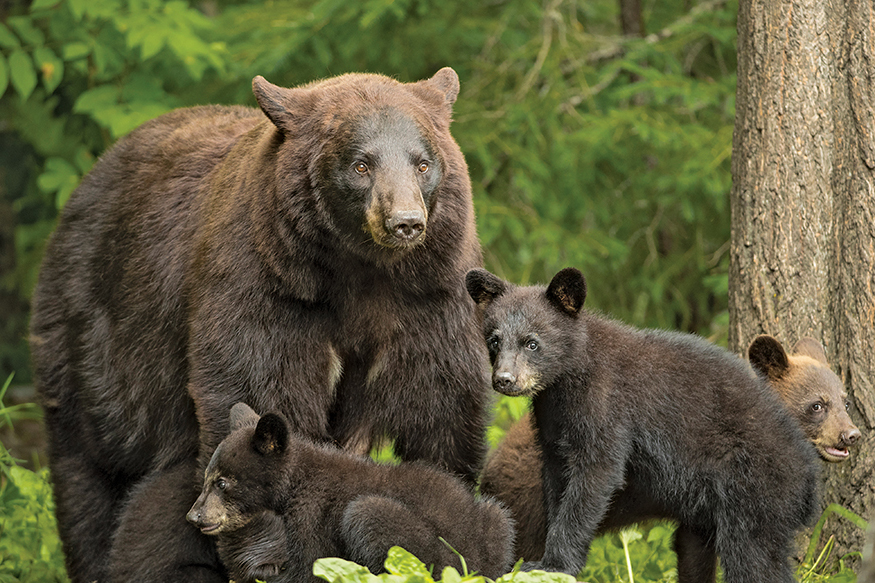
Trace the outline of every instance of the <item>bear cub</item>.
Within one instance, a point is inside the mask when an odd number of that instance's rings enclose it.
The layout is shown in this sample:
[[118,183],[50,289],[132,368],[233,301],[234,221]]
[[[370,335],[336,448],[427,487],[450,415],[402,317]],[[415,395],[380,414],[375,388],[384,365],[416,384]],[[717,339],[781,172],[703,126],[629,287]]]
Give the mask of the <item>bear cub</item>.
[[395,545],[403,547],[440,572],[446,565],[461,569],[461,563],[448,544],[462,554],[469,568],[494,579],[510,569],[513,527],[507,511],[491,499],[476,500],[470,490],[453,476],[418,462],[386,466],[295,434],[282,414],[268,413],[261,417],[241,402],[231,409],[231,432],[219,445],[206,468],[203,490],[186,517],[205,534],[217,536],[218,552],[232,579],[239,583],[245,581],[295,582],[312,581],[312,563],[320,557],[337,556],[360,563],[376,573],[381,571],[389,549]]
[[849,448],[860,439],[861,434],[848,415],[849,401],[841,379],[830,369],[822,345],[812,338],[804,338],[798,341],[789,356],[779,341],[768,335],[761,335],[754,339],[748,349],[748,358],[753,368],[766,377],[803,428],[804,432],[824,460],[835,463],[843,461],[849,457]]
[[[543,482],[547,520],[546,548],[542,560],[524,564],[525,570],[538,568],[575,574],[585,565],[591,542],[607,517],[621,522],[624,514],[677,520],[676,546],[680,581],[713,581],[719,555],[727,583],[755,581],[790,583],[793,579],[788,560],[793,534],[813,517],[817,507],[817,457],[800,429],[771,388],[738,357],[693,335],[633,328],[583,310],[587,284],[579,271],[570,267],[557,273],[548,286],[517,287],[479,268],[466,275],[467,289],[482,311],[485,340],[493,369],[493,387],[504,395],[532,395],[532,411],[543,462]],[[621,504],[624,510],[611,516],[611,504]]]
[[[822,346],[813,338],[802,338],[789,355],[777,339],[768,335],[759,335],[750,345],[748,353],[751,366],[764,376],[798,422],[823,459],[830,462],[840,462],[849,457],[848,447],[860,439],[860,432],[847,414],[847,396],[841,379],[829,369]],[[491,453],[481,474],[480,491],[493,497],[505,504],[517,524],[514,556],[535,559],[543,555],[546,530],[541,472],[542,464],[530,412],[511,426],[499,446]],[[614,500],[598,533],[625,526],[648,518],[631,516],[620,500]]]

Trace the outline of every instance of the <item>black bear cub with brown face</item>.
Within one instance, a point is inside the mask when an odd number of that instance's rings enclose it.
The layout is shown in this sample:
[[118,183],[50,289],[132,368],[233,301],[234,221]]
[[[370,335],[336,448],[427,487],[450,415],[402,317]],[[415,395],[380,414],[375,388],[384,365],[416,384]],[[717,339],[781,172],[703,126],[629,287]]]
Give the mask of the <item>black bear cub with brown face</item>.
[[[726,583],[793,581],[787,560],[794,531],[808,523],[816,509],[817,457],[798,426],[763,379],[755,376],[740,358],[693,335],[653,330],[639,330],[581,310],[587,293],[582,273],[571,268],[560,271],[547,286],[517,287],[479,268],[467,273],[467,289],[484,313],[484,335],[493,368],[493,388],[506,395],[531,395],[538,442],[544,462],[543,479],[547,520],[546,549],[542,559],[523,566],[576,574],[586,563],[589,547],[606,516],[621,522],[624,513],[639,518],[669,518],[679,523],[676,539],[679,579],[687,581],[713,581],[719,555]],[[609,513],[613,504],[625,511]]]
[[312,565],[317,558],[331,556],[347,558],[379,573],[391,546],[401,546],[435,568],[436,575],[446,566],[462,567],[451,546],[464,556],[468,568],[495,579],[510,569],[513,527],[506,511],[491,499],[476,500],[469,488],[449,474],[417,462],[389,467],[294,434],[284,416],[272,412],[260,417],[242,402],[231,409],[231,433],[219,444],[206,470],[202,492],[186,517],[205,534],[217,536],[219,555],[234,581],[304,582],[313,580]]

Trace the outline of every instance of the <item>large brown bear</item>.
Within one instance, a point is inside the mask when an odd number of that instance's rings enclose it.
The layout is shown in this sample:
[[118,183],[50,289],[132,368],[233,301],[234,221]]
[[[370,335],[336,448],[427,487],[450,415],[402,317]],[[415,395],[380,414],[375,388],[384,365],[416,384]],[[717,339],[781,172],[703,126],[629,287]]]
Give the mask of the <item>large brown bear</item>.
[[[362,454],[377,440],[390,437],[401,459],[430,461],[473,482],[482,463],[489,381],[486,355],[463,281],[466,270],[481,264],[466,163],[448,128],[460,84],[454,70],[445,67],[428,80],[405,84],[380,75],[350,74],[291,89],[279,88],[256,76],[252,87],[260,109],[211,106],[177,110],[141,126],[106,153],[70,199],[48,247],[34,298],[31,334],[36,383],[45,410],[59,526],[73,582],[105,580],[107,551],[128,493],[146,476],[198,458],[202,468],[227,431],[229,410],[236,401],[283,413],[297,432]],[[146,503],[153,494],[144,485],[127,504]],[[164,577],[192,578],[169,565]],[[191,489],[179,509],[182,517],[194,499]],[[163,537],[161,523],[142,536]]]
[[[853,445],[860,437],[860,432],[846,412],[847,396],[840,378],[829,368],[822,346],[814,339],[804,338],[797,342],[789,355],[778,340],[768,335],[760,335],[749,345],[748,356],[752,367],[766,379],[798,422],[823,459],[833,463],[842,461],[849,456],[848,446]],[[503,440],[488,458],[481,476],[480,491],[498,498],[508,506],[516,522],[515,557],[533,560],[543,555],[547,528],[541,479],[542,463],[531,415],[527,413],[509,428]],[[649,518],[649,516],[636,516],[632,508],[624,507],[622,499],[616,499],[599,531],[604,532]]]

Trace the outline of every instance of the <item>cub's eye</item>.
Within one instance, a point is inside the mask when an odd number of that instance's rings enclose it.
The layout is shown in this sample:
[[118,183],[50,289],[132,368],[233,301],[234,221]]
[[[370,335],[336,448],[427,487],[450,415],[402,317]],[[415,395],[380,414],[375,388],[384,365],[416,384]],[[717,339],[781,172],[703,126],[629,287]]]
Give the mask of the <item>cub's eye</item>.
[[489,350],[493,352],[497,351],[499,347],[499,339],[494,337],[487,340],[487,345]]
[[847,401],[844,403],[846,411],[849,411],[849,407],[850,403]]
[[216,486],[219,490],[223,491],[227,488],[227,483],[225,479],[223,478],[219,478],[216,482]]
[[419,173],[423,174],[427,172],[429,169],[429,163],[425,161],[421,161],[423,162],[420,162],[417,168]]
[[535,340],[531,339],[526,342],[525,346],[528,350],[532,351],[536,351],[539,347],[539,343]]
[[359,162],[354,163],[353,167],[356,173],[360,175],[364,175],[368,173],[369,169],[368,165],[361,161],[357,161]]
[[819,412],[823,410],[823,405],[820,403],[815,403],[810,406],[810,410],[815,413]]

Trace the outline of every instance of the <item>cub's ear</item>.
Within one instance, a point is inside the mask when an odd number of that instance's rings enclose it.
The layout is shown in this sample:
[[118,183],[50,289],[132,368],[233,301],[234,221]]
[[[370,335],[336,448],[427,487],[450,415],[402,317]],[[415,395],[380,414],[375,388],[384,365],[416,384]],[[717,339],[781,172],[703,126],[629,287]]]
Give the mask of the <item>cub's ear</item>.
[[267,413],[259,419],[254,433],[252,439],[252,446],[259,453],[265,456],[280,455],[284,453],[288,446],[290,430],[286,421],[282,416],[276,413]]
[[234,431],[242,427],[257,425],[259,418],[258,414],[245,403],[240,402],[234,405],[230,411],[230,431]]
[[803,337],[793,346],[792,353],[795,355],[801,355],[808,356],[822,363],[823,365],[828,366],[828,362],[826,358],[825,352],[820,342],[810,337]]
[[574,268],[565,268],[555,275],[548,286],[546,293],[547,300],[561,311],[575,317],[584,304],[587,290],[584,276],[580,271]]
[[780,342],[770,335],[759,335],[752,342],[748,349],[748,358],[753,368],[773,381],[778,380],[786,374],[790,366],[788,355]]
[[261,76],[255,76],[252,82],[253,93],[260,108],[278,129],[286,132],[290,132],[296,129],[298,125],[299,112],[306,111],[308,98],[311,92],[304,88],[284,88],[271,84]]
[[476,304],[485,306],[492,302],[494,299],[504,294],[509,287],[508,283],[482,268],[476,268],[469,271],[466,275],[466,287],[470,295]]

